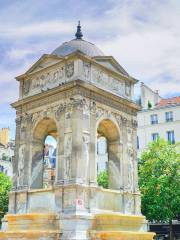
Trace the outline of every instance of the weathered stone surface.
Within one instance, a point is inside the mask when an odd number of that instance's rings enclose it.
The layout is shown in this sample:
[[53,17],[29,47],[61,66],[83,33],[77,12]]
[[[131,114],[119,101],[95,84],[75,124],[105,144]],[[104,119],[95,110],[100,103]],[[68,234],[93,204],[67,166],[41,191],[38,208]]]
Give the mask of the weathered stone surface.
[[[133,86],[136,81],[127,74],[118,71],[116,62],[110,56],[104,59],[100,56],[99,62],[94,58],[87,57],[79,53],[75,53],[65,57],[51,56],[44,56],[27,72],[17,78],[20,82],[20,99],[12,105],[17,110],[16,127],[16,145],[14,165],[13,190],[10,194],[9,211],[5,218],[4,225],[4,232],[0,232],[0,239],[15,239],[24,240],[29,239],[50,240],[61,239],[65,240],[116,239],[132,240],[152,239],[153,234],[147,233],[145,218],[141,214],[141,204],[138,186],[136,152],[136,114],[138,107],[132,102],[133,92]],[[107,144],[107,150],[105,154],[107,158],[107,168],[109,175],[109,190],[97,186],[97,166],[98,158],[97,143],[100,137],[105,137]],[[55,179],[45,179],[44,154],[44,140],[49,135],[55,138],[57,142],[57,151],[56,160]]]

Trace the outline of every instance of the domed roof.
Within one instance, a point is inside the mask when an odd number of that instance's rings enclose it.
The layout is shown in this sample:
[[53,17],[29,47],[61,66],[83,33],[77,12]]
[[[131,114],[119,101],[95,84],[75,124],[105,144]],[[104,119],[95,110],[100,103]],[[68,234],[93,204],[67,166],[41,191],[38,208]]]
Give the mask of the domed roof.
[[93,57],[94,56],[102,56],[104,55],[102,51],[93,44],[89,42],[82,39],[82,35],[83,37],[81,30],[80,21],[77,27],[77,31],[75,35],[76,37],[76,39],[74,39],[68,42],[66,42],[61,45],[52,52],[53,55],[64,56],[65,56],[74,52],[78,50],[89,56]]

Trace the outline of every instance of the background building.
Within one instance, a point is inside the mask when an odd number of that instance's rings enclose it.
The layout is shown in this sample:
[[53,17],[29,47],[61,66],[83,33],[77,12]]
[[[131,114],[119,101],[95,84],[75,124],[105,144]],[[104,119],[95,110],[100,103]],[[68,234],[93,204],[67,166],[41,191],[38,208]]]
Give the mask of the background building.
[[10,177],[12,177],[13,176],[12,163],[14,155],[15,142],[9,138],[10,134],[10,129],[8,128],[4,128],[0,129],[0,172],[3,172]]
[[7,145],[9,141],[9,131],[10,133],[9,128],[3,128],[1,129],[0,130],[0,143],[4,145]]
[[53,185],[54,184],[55,176],[56,157],[56,149],[53,145],[49,144],[45,144],[44,147],[44,171],[43,176],[44,180],[43,187],[46,188]]
[[140,103],[142,107],[142,110],[138,112],[138,123],[137,140],[138,156],[140,156],[140,153],[145,149],[149,142],[154,141],[159,137],[171,142],[171,143],[180,142],[180,96],[166,99],[161,98],[158,93],[158,91],[153,91],[148,87],[142,83],[141,86],[141,96]]

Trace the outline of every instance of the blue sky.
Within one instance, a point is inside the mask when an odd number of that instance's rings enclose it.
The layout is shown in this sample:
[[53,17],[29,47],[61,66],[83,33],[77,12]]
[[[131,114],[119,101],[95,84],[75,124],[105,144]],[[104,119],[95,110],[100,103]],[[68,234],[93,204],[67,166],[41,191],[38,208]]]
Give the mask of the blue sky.
[[18,82],[13,78],[23,73],[44,53],[50,53],[59,45],[63,42],[74,38],[74,34],[76,29],[77,21],[81,20],[84,38],[94,43],[107,55],[113,55],[126,70],[134,77],[146,83],[154,90],[159,89],[161,96],[168,97],[180,95],[180,0],[75,0],[28,0],[24,1],[20,0],[0,0],[0,127],[4,127],[8,126],[12,129],[11,136],[14,136],[15,126],[14,122],[15,116],[15,111],[8,105],[18,99]]

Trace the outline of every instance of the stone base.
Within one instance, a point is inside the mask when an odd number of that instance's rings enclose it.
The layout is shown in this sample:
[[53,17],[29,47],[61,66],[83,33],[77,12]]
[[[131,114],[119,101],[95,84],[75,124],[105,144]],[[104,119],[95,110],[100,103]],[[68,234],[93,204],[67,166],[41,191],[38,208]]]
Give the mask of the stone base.
[[59,231],[54,231],[46,230],[48,231],[36,230],[21,230],[17,231],[14,231],[0,232],[0,240],[58,240],[60,239],[60,235]]
[[117,213],[112,213],[110,214],[96,214],[94,219],[93,230],[90,231],[90,239],[93,240],[124,240],[152,240],[155,234],[153,233],[147,232],[147,222],[144,216],[128,215],[121,214]]
[[5,215],[5,221],[7,221],[7,230],[3,232],[0,231],[0,240],[19,240],[17,239],[26,240],[59,240],[60,238],[59,220],[55,214],[49,214],[31,213],[27,214]]
[[63,240],[152,240],[155,234],[147,232],[147,222],[144,216],[127,215],[113,212],[115,213],[87,214],[85,213],[81,215],[77,214],[69,215],[65,215],[63,214],[58,217],[54,214],[43,213],[43,214],[38,213],[34,213],[11,215],[6,215],[4,219],[8,222],[6,231],[0,233],[0,240],[58,240],[62,239]]
[[102,231],[96,232],[98,231],[93,231],[89,234],[91,235],[91,240],[152,240],[155,234],[151,233],[140,232],[120,231]]

